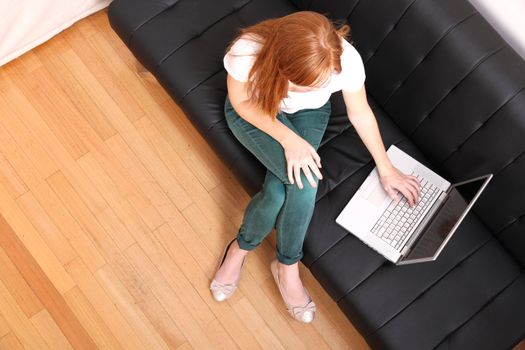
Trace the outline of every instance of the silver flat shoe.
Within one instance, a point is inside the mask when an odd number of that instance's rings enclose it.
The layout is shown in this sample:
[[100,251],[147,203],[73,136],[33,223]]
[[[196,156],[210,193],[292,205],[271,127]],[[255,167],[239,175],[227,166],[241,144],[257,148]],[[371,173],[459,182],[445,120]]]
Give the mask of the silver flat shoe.
[[[237,279],[232,283],[223,283],[218,281],[214,278],[210,285],[210,289],[215,300],[220,302],[225,300],[229,298],[234,292],[237,288],[240,278],[242,272],[246,261],[247,253],[244,257]],[[226,257],[228,250],[232,244],[236,239],[236,237],[229,242],[224,251],[220,262],[217,268],[218,271],[223,263]]]
[[278,273],[278,266],[277,268],[278,259],[273,259],[270,265],[271,271],[275,281],[278,287],[289,314],[295,319],[304,323],[309,323],[313,321],[315,314],[316,310],[316,306],[310,295],[304,286],[303,287],[308,297],[308,302],[301,306],[293,306],[288,303],[284,295],[283,291],[281,287],[279,278]]

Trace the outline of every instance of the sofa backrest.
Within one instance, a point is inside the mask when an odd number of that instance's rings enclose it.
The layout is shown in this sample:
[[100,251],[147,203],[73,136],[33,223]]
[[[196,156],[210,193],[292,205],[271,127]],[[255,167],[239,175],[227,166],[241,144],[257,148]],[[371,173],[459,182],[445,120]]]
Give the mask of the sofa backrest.
[[308,9],[323,13],[333,19],[348,20],[354,45],[362,56],[367,74],[365,85],[367,90],[428,158],[442,176],[453,182],[490,173],[495,175],[472,209],[517,260],[525,267],[525,62],[467,0],[309,0],[291,0],[300,9]]

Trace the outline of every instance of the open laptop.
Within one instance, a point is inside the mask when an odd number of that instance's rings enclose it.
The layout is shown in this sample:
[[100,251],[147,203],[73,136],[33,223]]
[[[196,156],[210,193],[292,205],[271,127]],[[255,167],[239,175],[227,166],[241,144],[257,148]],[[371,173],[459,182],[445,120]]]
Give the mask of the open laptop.
[[491,173],[452,184],[396,146],[392,145],[387,149],[387,154],[393,165],[405,174],[410,174],[417,177],[420,183],[420,191],[419,202],[411,208],[402,193],[398,191],[396,196],[401,197],[397,202],[388,195],[381,184],[378,176],[377,167],[374,168],[344,208],[335,221],[366,244],[392,262],[399,265],[437,260],[436,259],[493,176]]

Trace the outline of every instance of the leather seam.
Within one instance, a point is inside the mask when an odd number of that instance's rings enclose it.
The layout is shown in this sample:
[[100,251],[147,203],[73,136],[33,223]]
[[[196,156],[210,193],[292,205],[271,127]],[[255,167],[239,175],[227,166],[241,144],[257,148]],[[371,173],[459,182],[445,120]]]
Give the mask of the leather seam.
[[447,36],[451,33],[458,29],[460,25],[464,22],[468,20],[478,13],[477,12],[473,12],[450,27],[430,48],[424,56],[405,77],[399,84],[390,94],[386,99],[383,104],[386,108],[392,96],[394,96],[397,92],[405,83],[417,69],[420,65]]
[[453,155],[475,134],[487,123],[491,120],[491,118],[495,115],[509,103],[524,90],[525,90],[525,87],[522,87],[518,90],[500,106],[493,112],[491,114],[480,126],[469,135],[457,146],[455,150],[450,153],[445,159],[441,161],[439,165],[440,167],[444,166],[444,163]]
[[409,136],[410,139],[414,139],[413,136],[424,122],[447,98],[458,86],[483,64],[483,63],[506,47],[508,45],[504,45],[489,53],[480,59],[467,73],[467,74],[456,83],[437,103],[424,117],[416,126]]
[[211,75],[199,82],[194,86],[189,89],[181,98],[181,102],[190,94],[196,89],[204,83],[226,69],[222,68],[211,74]]
[[167,60],[171,56],[187,44],[197,38],[201,36],[218,23],[233,14],[238,12],[246,6],[255,0],[250,0],[246,2],[246,3],[230,12],[219,18],[213,22],[199,33],[190,38],[186,41],[170,52],[163,58],[158,62],[154,68],[153,73],[156,74],[156,72],[162,63]]
[[392,27],[385,35],[378,44],[377,46],[370,56],[363,62],[365,66],[368,62],[376,53],[381,47],[384,42],[387,38],[398,25],[398,24],[404,17],[409,10],[418,0],[413,0],[410,4],[403,12],[398,19],[397,19]]
[[168,9],[174,6],[183,0],[179,0],[172,4],[167,6],[157,13],[156,13],[149,18],[144,21],[143,23],[139,24],[139,26],[134,29],[130,36],[128,40],[129,45],[130,47],[132,43],[132,39],[134,38],[136,32],[156,17],[164,12]]

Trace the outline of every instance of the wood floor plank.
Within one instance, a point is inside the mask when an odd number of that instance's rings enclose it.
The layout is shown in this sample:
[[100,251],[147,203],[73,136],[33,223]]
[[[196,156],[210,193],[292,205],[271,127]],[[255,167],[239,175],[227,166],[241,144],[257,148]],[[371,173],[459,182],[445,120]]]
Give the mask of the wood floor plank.
[[170,348],[174,348],[185,341],[184,337],[169,315],[156,298],[150,288],[146,284],[141,283],[141,279],[138,273],[122,254],[107,232],[95,218],[92,213],[69,182],[61,172],[56,172],[48,181],[64,204],[72,214],[78,220],[80,225],[91,235],[98,248],[118,278],[135,300],[135,303],[153,325],[164,341]]
[[177,325],[188,341],[196,348],[209,348],[213,347],[213,341],[205,331],[198,323],[190,309],[185,304],[181,302],[179,296],[173,293],[165,279],[152,262],[145,254],[137,243],[125,250],[125,254],[132,263],[134,267],[140,274],[143,283],[152,286],[152,291]]
[[4,336],[0,338],[0,349],[11,350],[23,350],[25,349],[23,345],[22,345],[17,337],[14,332],[10,332]]
[[[12,261],[17,267],[21,274],[31,287],[42,303],[49,311],[52,316],[72,345],[76,347],[95,345],[92,340],[85,330],[83,326],[75,316],[67,305],[62,296],[51,282],[42,269],[15,233],[2,214],[0,216],[0,245]],[[0,290],[1,294],[0,301],[6,302],[0,309],[9,324],[11,329],[15,330],[19,325],[24,326],[23,330],[16,334],[24,344],[29,344],[31,348],[40,349],[47,348],[46,344],[38,333],[30,323],[25,315],[19,315],[22,313],[14,299],[9,294],[3,283],[0,283]]]
[[[221,182],[221,178],[225,172],[226,166],[217,156],[212,149],[192,125],[180,108],[171,99],[159,105],[164,113],[148,113],[152,121],[156,124],[159,131],[164,132],[168,127],[171,134],[177,137],[166,138],[176,147],[174,147],[185,160],[185,162],[199,180],[208,191],[215,187]],[[178,127],[170,128],[171,125]]]
[[[10,327],[8,323],[4,317],[0,314],[0,338],[2,337],[11,331]],[[2,280],[1,277],[0,280]]]
[[251,336],[256,344],[251,345],[249,348],[276,349],[286,349],[286,344],[282,344],[274,333],[265,321],[259,314],[252,304],[247,298],[243,297],[233,304],[232,307],[249,330],[249,332],[246,332],[246,337]]
[[75,77],[68,68],[62,59],[63,56],[67,58],[74,54],[73,50],[63,36],[56,36],[50,42],[38,47],[37,54],[49,73],[54,79],[63,91],[67,91],[67,93],[70,98],[71,102],[82,115],[85,120],[98,135],[103,140],[115,134],[116,130],[105,114],[92,99],[77,82]]
[[[101,59],[88,41],[83,39],[76,26],[72,26],[61,34],[73,50],[72,52],[67,52],[62,58],[64,63],[69,67],[71,71],[81,83],[87,80],[96,85],[90,86],[83,86],[87,93],[91,93],[101,91],[98,87],[102,86],[108,95],[118,106],[122,112],[123,116],[132,122],[140,118],[144,115],[144,111],[125,87],[118,75],[106,64],[100,64]],[[109,112],[106,105],[104,112]],[[97,100],[95,103],[103,102]],[[102,94],[101,97],[106,98]]]
[[[154,222],[148,225],[152,230],[163,224],[179,212],[175,203],[171,201],[172,196],[168,195],[165,190],[160,186],[155,177],[155,172],[150,170],[142,164],[119,133],[105,141],[108,147],[113,153],[120,164],[125,170],[126,175],[150,202],[156,209],[162,218],[163,223]],[[176,187],[166,190],[175,192],[173,196],[180,196],[180,206],[187,206],[192,200],[187,195],[184,190],[180,191],[180,187]]]
[[168,346],[156,329],[147,317],[137,305],[134,298],[120,281],[109,265],[105,265],[95,273],[95,277],[99,283],[114,302],[116,306],[134,329],[138,336],[148,349],[168,349]]
[[82,292],[78,286],[75,286],[64,294],[64,298],[68,305],[87,331],[95,344],[97,345],[91,348],[106,349],[125,349],[118,341],[110,329],[103,321],[100,314],[97,313],[93,306]]
[[74,259],[66,265],[66,270],[74,279],[78,287],[82,292],[86,299],[92,305],[94,310],[117,340],[122,348],[127,350],[138,349],[147,349],[126,320],[115,306],[114,303],[80,259]]
[[[12,135],[9,131],[9,126],[5,126],[0,123],[0,143],[0,152],[7,160],[16,172],[17,176],[16,180],[20,179],[23,183],[24,193],[28,191],[32,187],[36,186],[41,181],[46,178],[49,174],[42,174],[34,165],[34,161],[31,157],[16,141],[16,134]],[[10,174],[6,173],[6,178]],[[18,197],[21,193],[15,195]]]
[[[9,133],[17,145],[19,150],[24,153],[24,157],[31,166],[32,173],[37,175],[38,180],[44,179],[57,170],[58,166],[49,153],[44,144],[34,137],[34,132],[23,123],[25,110],[16,108],[1,96],[8,93],[4,93],[0,95],[0,116],[1,114],[0,122]],[[5,140],[5,133],[1,140]]]
[[[17,201],[24,211],[27,217],[31,218],[41,235],[47,235],[46,242],[57,255],[57,251],[64,250],[68,251],[67,256],[60,258],[63,264],[69,262],[77,256],[81,257],[84,262],[89,268],[92,273],[105,264],[105,260],[100,253],[91,239],[71,215],[53,190],[47,181],[34,188],[32,192],[25,194],[17,199]],[[46,222],[40,229],[40,222]],[[33,213],[31,208],[36,208]],[[57,249],[52,249],[54,244]],[[33,204],[23,204],[29,202]],[[32,198],[27,200],[25,197]]]
[[[77,257],[77,253],[63,233],[59,231],[43,207],[35,197],[33,193],[39,192],[41,198],[45,201],[47,197],[42,198],[42,195],[48,195],[51,190],[45,181],[33,188],[33,191],[27,192],[15,200],[25,215],[31,222],[48,247],[52,250],[54,254],[60,262],[63,265]],[[44,202],[44,205],[48,204]]]
[[90,21],[90,16],[83,18],[76,22],[75,25],[78,29],[81,34],[82,32],[82,36],[88,38],[93,35],[97,33],[98,33],[98,29],[92,21]]
[[[111,96],[107,94],[100,84],[90,72],[89,68],[84,63],[81,59],[82,58],[72,54],[67,60],[67,64],[70,69],[74,70],[76,78],[86,91],[95,100],[99,106],[107,112],[107,116],[118,131],[126,140],[133,151],[144,164],[150,169],[154,169],[158,175],[156,178],[163,188],[167,189],[173,187],[180,186],[175,180],[163,163],[147,145],[138,133],[136,129]],[[169,192],[171,200],[178,205],[180,205],[180,199]],[[186,202],[181,205],[186,207]]]
[[[77,160],[77,161],[86,174],[105,199],[108,204],[108,210],[97,216],[98,221],[105,227],[106,231],[112,238],[115,242],[121,251],[133,244],[135,240],[131,232],[137,225],[142,226],[143,222],[136,222],[138,213],[134,210],[126,199],[128,193],[118,193],[118,187],[116,183],[109,178],[103,166],[98,163],[93,154],[90,152],[85,155]],[[126,218],[127,220],[123,221],[118,218]]]
[[66,350],[69,349],[73,349],[71,345],[56,323],[55,321],[49,313],[47,309],[43,309],[31,317],[31,321],[34,326],[48,345],[50,349],[62,349]]
[[201,207],[206,209],[207,216],[216,223],[222,223],[227,216],[226,208],[223,208],[220,203],[216,203],[202,184],[194,174],[185,165],[183,160],[172,147],[149,118],[143,118],[135,123],[137,129],[153,150],[163,162],[181,187],[178,191],[183,191],[187,195],[188,201],[184,207],[178,206],[179,210],[182,211],[194,202]]
[[[44,306],[34,291],[14,264],[6,253],[3,248],[0,248],[0,266],[3,266],[0,270],[0,279],[3,283],[26,316],[29,318],[43,309],[44,309]],[[0,336],[5,328],[0,319]]]
[[[73,282],[54,253],[48,246],[17,204],[16,201],[9,197],[6,190],[0,184],[0,214],[2,214],[2,220],[0,225],[5,225],[6,232],[1,230],[0,245],[26,280],[30,283],[27,277],[24,273],[27,268],[22,269],[18,264],[22,264],[33,263],[39,267],[39,271],[44,271],[45,281],[50,281],[52,286],[60,293],[70,289],[74,284]],[[39,276],[37,273],[30,276]]]
[[[196,195],[206,191],[202,187],[196,176],[192,173],[177,152],[159,131],[149,118],[147,116],[136,121],[134,125],[138,132],[148,145],[148,146],[165,165],[171,176],[175,179],[177,186],[166,190],[171,194],[170,198],[179,197],[182,199],[176,203],[178,209],[182,210],[193,202]],[[156,179],[159,175],[154,170],[150,170]]]
[[[18,108],[24,110],[24,116],[23,121],[28,127],[34,131],[34,137],[38,139],[41,143],[46,145],[50,155],[54,158],[61,170],[72,184],[81,196],[83,200],[89,207],[92,212],[97,213],[107,209],[107,203],[97,191],[93,191],[91,182],[86,177],[81,169],[71,156],[64,145],[52,130],[38,111],[34,108],[29,96],[24,95],[24,92],[14,85],[8,91],[4,91],[6,103],[11,103]],[[13,157],[8,160],[13,164],[17,159]]]
[[17,198],[22,194],[28,191],[28,188],[17,173],[16,169],[10,162],[6,156],[0,152],[0,181],[12,198]]
[[8,64],[6,68],[10,73],[15,84],[31,102],[31,104],[45,120],[47,125],[51,128],[53,132],[74,159],[79,157],[87,152],[91,143],[95,142],[98,137],[93,130],[86,122],[78,110],[71,102],[67,93],[62,90],[47,70],[45,66],[40,67],[29,74],[24,74],[15,59],[14,64]]

